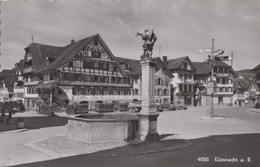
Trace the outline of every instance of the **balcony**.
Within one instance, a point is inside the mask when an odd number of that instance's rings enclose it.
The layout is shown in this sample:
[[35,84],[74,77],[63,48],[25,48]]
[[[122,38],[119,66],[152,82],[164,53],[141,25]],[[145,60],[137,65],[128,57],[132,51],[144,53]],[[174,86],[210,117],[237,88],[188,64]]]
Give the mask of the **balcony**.
[[58,84],[63,85],[72,85],[87,86],[104,86],[119,87],[131,87],[131,84],[121,83],[112,83],[98,82],[94,82],[78,81],[72,81],[64,80],[60,80],[56,82],[58,82]]
[[27,67],[25,68],[24,69],[24,73],[29,73],[34,71],[35,70],[31,67]]
[[40,82],[38,81],[28,81],[24,83],[24,86],[36,85]]
[[216,73],[216,77],[229,77],[231,75],[228,73]]

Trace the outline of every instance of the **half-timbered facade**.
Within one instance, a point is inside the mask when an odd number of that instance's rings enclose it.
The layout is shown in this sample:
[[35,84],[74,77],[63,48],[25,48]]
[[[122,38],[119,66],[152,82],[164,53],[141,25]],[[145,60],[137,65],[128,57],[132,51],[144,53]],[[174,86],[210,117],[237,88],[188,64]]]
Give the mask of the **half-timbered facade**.
[[132,79],[126,75],[125,70],[127,71],[127,66],[121,67],[112,53],[101,38],[99,34],[98,34],[79,41],[71,43],[70,45],[64,47],[55,61],[45,68],[38,71],[38,74],[43,75],[43,83],[56,82],[59,86],[60,90],[54,92],[53,96],[61,100],[65,103],[74,102],[80,102],[85,101],[90,103],[90,108],[96,101],[101,101],[105,102],[121,100],[132,100]]

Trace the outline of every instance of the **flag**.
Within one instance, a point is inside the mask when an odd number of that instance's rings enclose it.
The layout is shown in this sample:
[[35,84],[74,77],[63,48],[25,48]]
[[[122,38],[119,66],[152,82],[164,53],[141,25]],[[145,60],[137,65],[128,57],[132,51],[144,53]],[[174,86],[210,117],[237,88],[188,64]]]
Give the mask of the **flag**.
[[203,49],[198,51],[198,53],[209,52],[211,52],[212,49],[210,48],[206,49]]
[[215,50],[213,53],[213,57],[214,56],[222,55],[224,52],[225,51],[221,49],[217,49],[219,50]]
[[232,57],[230,56],[218,56],[218,58],[222,61],[228,61],[232,60]]

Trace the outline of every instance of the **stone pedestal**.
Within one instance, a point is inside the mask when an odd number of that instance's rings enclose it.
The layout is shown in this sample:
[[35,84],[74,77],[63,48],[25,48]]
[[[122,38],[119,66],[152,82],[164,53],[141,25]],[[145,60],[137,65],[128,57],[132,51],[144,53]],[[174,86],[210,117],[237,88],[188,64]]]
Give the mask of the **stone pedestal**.
[[142,102],[142,108],[139,114],[137,114],[139,121],[138,138],[143,142],[154,142],[159,140],[159,135],[157,132],[157,118],[159,114],[160,113],[156,112],[156,108],[154,90],[155,81],[154,77],[155,73],[155,63],[149,58],[145,58],[141,60],[142,72],[142,79],[141,92],[142,92],[141,96]]

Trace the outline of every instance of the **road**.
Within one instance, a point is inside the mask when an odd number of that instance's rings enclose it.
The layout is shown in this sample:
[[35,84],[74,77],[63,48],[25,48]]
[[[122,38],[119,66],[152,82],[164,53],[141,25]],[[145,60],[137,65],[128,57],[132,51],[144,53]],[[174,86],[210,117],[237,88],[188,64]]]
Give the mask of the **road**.
[[[231,107],[227,106],[215,106],[215,115],[226,119],[221,121],[211,120],[200,120],[201,117],[209,115],[209,108],[201,107],[192,107],[187,110],[181,111],[169,111],[161,113],[158,119],[158,131],[160,135],[165,137],[164,140],[173,140],[177,138],[186,139],[192,143],[192,146],[181,149],[165,152],[132,156],[111,157],[103,156],[99,156],[92,154],[88,154],[33,163],[21,165],[18,165],[22,167],[53,166],[57,167],[76,166],[104,166],[108,167],[125,166],[144,166],[155,167],[159,166],[196,167],[206,167],[210,166],[219,167],[227,166],[244,167],[259,167],[260,165],[259,159],[260,151],[260,113],[249,112],[247,106],[240,107],[236,106]],[[217,162],[222,160],[238,161],[238,162]],[[240,162],[242,159],[245,162]]]

